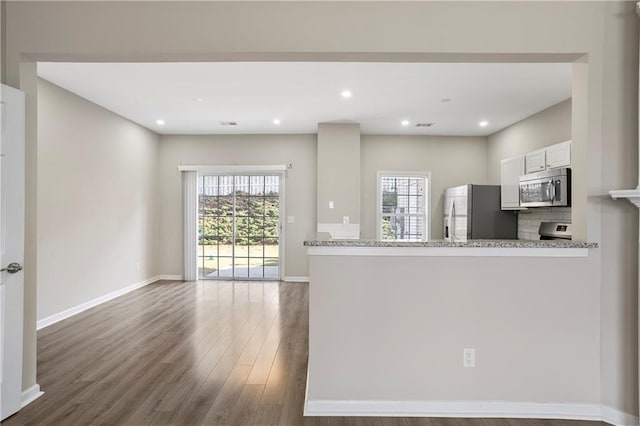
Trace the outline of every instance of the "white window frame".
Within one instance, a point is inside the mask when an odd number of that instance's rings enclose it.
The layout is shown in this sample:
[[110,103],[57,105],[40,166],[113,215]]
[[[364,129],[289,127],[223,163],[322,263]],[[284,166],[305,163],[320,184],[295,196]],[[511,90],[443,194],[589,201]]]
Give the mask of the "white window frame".
[[382,191],[382,187],[381,182],[383,177],[403,177],[422,178],[424,181],[424,189],[425,193],[423,197],[424,229],[424,233],[422,241],[429,241],[431,233],[430,215],[431,207],[431,172],[421,171],[377,171],[377,180],[376,185],[377,189],[376,194],[376,234],[378,240],[382,240]]

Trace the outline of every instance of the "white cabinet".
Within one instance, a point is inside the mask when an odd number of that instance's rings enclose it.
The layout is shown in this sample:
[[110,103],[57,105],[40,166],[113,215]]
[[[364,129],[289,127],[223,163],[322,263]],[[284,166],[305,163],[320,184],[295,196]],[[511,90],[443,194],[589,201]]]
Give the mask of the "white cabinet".
[[540,149],[526,154],[525,159],[525,165],[527,174],[546,170],[546,149]]
[[543,171],[548,169],[571,166],[571,140],[560,143],[543,148],[529,153],[524,156],[505,159],[501,161],[501,206],[502,210],[519,210],[524,208],[520,207],[519,196],[519,178],[523,175]]
[[545,148],[528,153],[525,157],[525,168],[527,174],[543,171],[549,169],[563,167],[570,167],[571,163],[571,141],[566,141]]
[[571,164],[571,141],[568,141],[550,146],[545,149],[546,153],[546,168],[569,167]]
[[521,175],[525,174],[525,158],[521,156],[513,158],[501,160],[501,210],[517,210],[521,209],[519,199],[519,179]]

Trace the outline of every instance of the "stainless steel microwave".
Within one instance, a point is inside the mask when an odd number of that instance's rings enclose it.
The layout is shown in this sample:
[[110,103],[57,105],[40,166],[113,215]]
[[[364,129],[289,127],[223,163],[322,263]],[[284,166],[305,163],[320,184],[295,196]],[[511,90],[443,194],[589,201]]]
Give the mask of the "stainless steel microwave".
[[571,177],[571,170],[567,168],[558,168],[541,172],[524,175],[519,178],[519,187],[520,207],[526,207],[565,206],[570,206],[571,190],[570,175]]

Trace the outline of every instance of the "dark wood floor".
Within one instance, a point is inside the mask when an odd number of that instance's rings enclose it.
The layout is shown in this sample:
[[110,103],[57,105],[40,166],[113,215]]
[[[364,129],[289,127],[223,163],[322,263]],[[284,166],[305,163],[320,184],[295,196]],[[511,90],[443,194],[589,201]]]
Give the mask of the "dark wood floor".
[[319,425],[380,426],[402,425],[543,426],[593,425],[602,423],[543,420],[317,417],[302,417],[306,376],[308,341],[308,320],[307,285],[298,283],[224,282],[209,281],[193,283],[163,281],[143,288],[44,329],[38,333],[38,380],[45,395],[6,421],[2,425],[269,425],[314,426]]

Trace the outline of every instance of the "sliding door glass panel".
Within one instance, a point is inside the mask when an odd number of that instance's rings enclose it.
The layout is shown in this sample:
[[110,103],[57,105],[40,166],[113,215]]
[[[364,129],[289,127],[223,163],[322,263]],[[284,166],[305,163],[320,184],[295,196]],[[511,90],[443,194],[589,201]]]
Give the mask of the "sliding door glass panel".
[[199,178],[199,223],[198,269],[200,278],[279,279],[279,271],[280,187],[280,176],[243,176],[203,176]]
[[264,224],[262,228],[263,232],[263,238],[262,242],[264,249],[262,264],[264,269],[264,276],[270,278],[278,278],[279,268],[280,210],[280,176],[269,176],[265,177],[264,206]]
[[218,215],[219,207],[219,199],[217,191],[218,185],[218,176],[206,176],[199,180],[199,219],[198,223],[199,227],[198,268],[200,277],[215,276],[218,269],[217,260],[219,225]]

